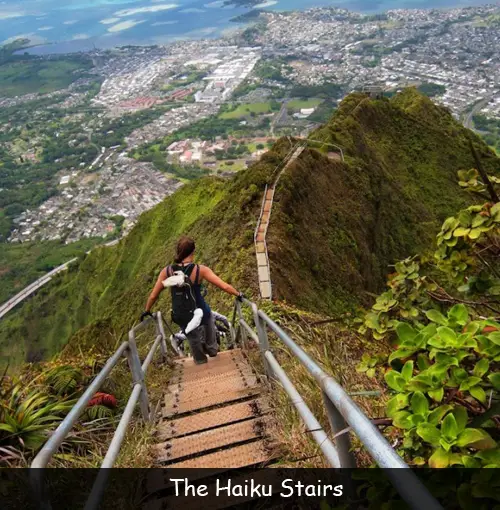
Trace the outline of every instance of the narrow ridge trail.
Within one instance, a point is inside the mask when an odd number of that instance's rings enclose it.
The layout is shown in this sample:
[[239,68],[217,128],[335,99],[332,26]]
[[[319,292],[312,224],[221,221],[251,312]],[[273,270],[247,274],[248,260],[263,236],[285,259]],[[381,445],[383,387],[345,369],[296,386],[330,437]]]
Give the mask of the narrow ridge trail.
[[259,288],[262,299],[272,299],[272,290],[269,259],[267,249],[266,239],[267,233],[269,227],[276,186],[282,173],[285,172],[290,165],[295,162],[305,149],[305,144],[296,148],[287,159],[284,160],[285,165],[278,175],[271,187],[267,188],[264,195],[263,203],[260,217],[258,221],[255,237],[255,244],[258,270]]

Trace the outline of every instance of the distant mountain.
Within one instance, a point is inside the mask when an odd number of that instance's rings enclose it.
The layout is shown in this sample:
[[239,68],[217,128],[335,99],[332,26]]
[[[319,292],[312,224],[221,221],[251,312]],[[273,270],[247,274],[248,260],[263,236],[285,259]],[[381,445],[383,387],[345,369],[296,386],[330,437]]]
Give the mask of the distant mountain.
[[[301,308],[330,314],[348,310],[367,301],[367,292],[381,291],[392,262],[429,246],[441,221],[471,200],[457,185],[456,171],[474,167],[468,139],[471,135],[483,164],[492,174],[500,170],[500,161],[480,139],[466,130],[445,110],[411,88],[390,99],[371,99],[361,94],[352,94],[345,99],[328,123],[309,138],[342,146],[345,157],[344,164],[334,155],[328,156],[329,146],[313,144],[287,170],[279,182],[268,235],[272,279],[275,296]],[[224,278],[234,283],[254,298],[258,295],[253,237],[265,185],[270,182],[277,166],[289,151],[293,140],[283,138],[255,164],[229,181],[213,177],[201,179],[185,186],[154,209],[144,214],[130,234],[115,247],[97,249],[14,313],[0,322],[0,347],[4,359],[10,355],[12,363],[51,356],[69,342],[83,351],[92,345],[110,348],[123,338],[140,314],[160,270],[170,262],[176,240],[182,234],[189,234],[196,239],[198,260],[209,265]],[[215,290],[210,290],[209,299],[216,309],[229,313],[231,300]],[[168,297],[163,295],[158,308],[168,310]]]

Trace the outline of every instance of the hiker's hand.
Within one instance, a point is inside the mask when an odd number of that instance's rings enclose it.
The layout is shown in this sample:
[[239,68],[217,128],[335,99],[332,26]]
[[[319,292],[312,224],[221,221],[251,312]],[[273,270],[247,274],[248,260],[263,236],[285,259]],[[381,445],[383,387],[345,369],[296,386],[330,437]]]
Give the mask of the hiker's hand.
[[152,319],[153,315],[152,313],[148,311],[144,311],[141,315],[140,320],[140,322],[143,322],[146,318],[151,317]]
[[240,292],[236,299],[240,302],[243,302],[243,299],[247,299],[246,298],[244,294]]

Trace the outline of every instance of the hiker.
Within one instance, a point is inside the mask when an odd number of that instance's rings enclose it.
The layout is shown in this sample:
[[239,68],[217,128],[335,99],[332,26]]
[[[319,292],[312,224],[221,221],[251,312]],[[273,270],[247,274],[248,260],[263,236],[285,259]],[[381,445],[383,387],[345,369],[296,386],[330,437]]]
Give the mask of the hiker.
[[[219,349],[222,341],[227,335],[230,331],[230,326],[228,318],[221,314],[217,312],[212,310],[212,315],[214,319],[216,332],[216,336],[217,342]],[[173,349],[180,357],[185,357],[184,343],[187,339],[186,335],[182,332],[179,332],[170,336],[170,342]]]
[[148,299],[145,310],[141,316],[141,320],[152,315],[150,311],[162,291],[167,287],[171,287],[172,299],[172,319],[186,336],[188,340],[195,363],[200,364],[207,363],[207,354],[211,357],[217,356],[218,348],[214,316],[204,298],[202,294],[201,284],[205,281],[211,283],[229,294],[233,295],[242,300],[244,296],[233,287],[222,280],[208,267],[194,263],[195,241],[183,235],[178,241],[176,250],[175,263],[162,270],[154,287]]

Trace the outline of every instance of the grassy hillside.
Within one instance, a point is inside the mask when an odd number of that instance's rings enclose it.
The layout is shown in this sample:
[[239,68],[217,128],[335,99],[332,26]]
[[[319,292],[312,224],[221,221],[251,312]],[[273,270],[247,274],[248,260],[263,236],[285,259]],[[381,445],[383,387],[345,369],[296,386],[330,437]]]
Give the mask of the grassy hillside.
[[[276,296],[303,308],[328,313],[340,312],[358,304],[366,304],[368,292],[375,293],[381,290],[394,262],[429,246],[443,220],[467,204],[472,199],[458,186],[457,171],[475,167],[469,144],[469,132],[456,122],[450,114],[413,89],[409,89],[390,100],[371,100],[360,94],[353,94],[346,99],[327,125],[311,135],[312,139],[338,144],[345,149],[345,163],[327,157],[316,150],[309,150],[284,174],[279,184],[268,237],[272,277]],[[493,173],[499,171],[499,160],[486,145],[473,135],[484,166]]]
[[[448,114],[414,91],[410,91],[390,100],[370,100],[355,94],[346,99],[330,122],[310,137],[339,144],[345,148],[346,163],[330,160],[319,150],[310,147],[284,175],[279,185],[268,238],[276,296],[300,307],[330,314],[349,309],[364,301],[366,291],[374,292],[382,288],[391,263],[428,245],[442,220],[463,205],[468,198],[456,185],[456,170],[474,166],[467,146],[466,133]],[[71,339],[72,348],[84,349],[92,343],[112,347],[123,338],[143,309],[147,297],[159,271],[169,262],[178,236],[186,232],[197,240],[198,260],[211,266],[224,278],[257,299],[253,236],[265,184],[270,181],[276,167],[290,149],[292,140],[282,138],[259,162],[230,181],[207,177],[187,185],[143,216],[131,233],[115,247],[98,249],[0,323],[0,347],[5,363],[9,357],[11,364],[47,357],[61,349]],[[208,297],[215,308],[228,312],[230,299],[213,290]],[[486,166],[499,164],[487,147],[477,139],[477,145]],[[163,310],[168,309],[165,295],[158,305]]]
[[[47,357],[58,351],[76,334],[74,345],[83,348],[88,343],[108,343],[110,348],[126,334],[143,309],[148,295],[161,269],[171,262],[176,241],[181,234],[188,233],[196,239],[198,246],[198,260],[211,266],[222,276],[257,297],[255,293],[253,235],[259,212],[262,190],[275,167],[288,151],[289,141],[280,142],[249,171],[238,174],[233,181],[214,178],[205,178],[185,186],[154,209],[142,215],[134,230],[116,246],[98,248],[40,292],[19,310],[7,316],[0,324],[0,347],[4,364],[8,362],[14,367],[25,359],[32,361]],[[218,308],[231,301],[216,291],[211,291],[209,300]],[[166,310],[166,292],[159,306]]]

